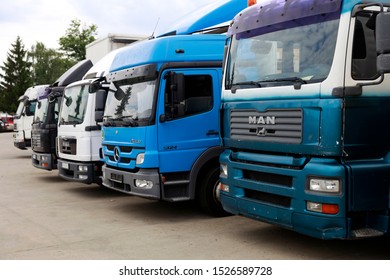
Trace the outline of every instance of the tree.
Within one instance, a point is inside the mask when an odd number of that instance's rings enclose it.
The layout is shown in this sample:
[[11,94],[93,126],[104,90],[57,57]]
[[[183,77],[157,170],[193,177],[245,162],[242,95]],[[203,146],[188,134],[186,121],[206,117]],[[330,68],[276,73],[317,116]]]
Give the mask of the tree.
[[18,35],[15,43],[11,44],[11,49],[9,50],[7,58],[2,67],[0,67],[3,73],[0,73],[0,111],[11,113],[16,111],[18,104],[18,100],[19,96],[23,94],[27,88],[31,86],[32,82],[30,69],[31,65],[27,60],[27,50],[25,50],[24,45],[22,41]]
[[95,36],[97,35],[97,26],[94,24],[87,26],[83,23],[83,27],[81,21],[77,19],[71,21],[70,27],[66,30],[66,34],[59,39],[60,50],[64,51],[67,56],[74,59],[74,60],[79,61],[86,59],[86,51],[85,46],[96,40]]
[[61,76],[66,70],[76,63],[76,61],[66,58],[58,51],[54,49],[46,48],[44,44],[38,41],[31,49],[28,55],[29,60],[32,64],[32,78],[34,83],[39,85],[44,84],[51,84],[55,82],[57,78]]

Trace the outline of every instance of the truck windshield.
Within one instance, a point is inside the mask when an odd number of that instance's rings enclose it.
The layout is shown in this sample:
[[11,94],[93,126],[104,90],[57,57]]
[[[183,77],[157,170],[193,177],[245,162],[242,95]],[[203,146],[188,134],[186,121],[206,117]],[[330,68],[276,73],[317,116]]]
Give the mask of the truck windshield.
[[339,19],[336,19],[297,26],[300,23],[296,23],[294,27],[291,27],[291,22],[282,23],[275,27],[272,32],[265,31],[266,28],[256,30],[249,35],[235,34],[231,39],[231,45],[227,63],[227,74],[225,82],[226,89],[261,87],[269,87],[285,85],[313,83],[324,81],[328,76],[334,55]]
[[49,102],[48,103],[48,98],[43,98],[45,99],[38,100],[37,103],[33,121],[34,123],[45,122],[47,115],[48,109],[47,109]]
[[81,85],[79,86],[74,86],[66,89],[64,93],[64,97],[61,105],[60,120],[60,125],[69,125],[69,124],[73,125],[82,124],[84,120],[88,99],[89,94],[88,89],[88,85]]
[[126,81],[122,81],[115,83],[111,83],[110,93],[107,98],[104,120],[104,126],[142,126],[149,125],[152,112],[155,90],[156,84],[156,80],[137,83],[131,83]]

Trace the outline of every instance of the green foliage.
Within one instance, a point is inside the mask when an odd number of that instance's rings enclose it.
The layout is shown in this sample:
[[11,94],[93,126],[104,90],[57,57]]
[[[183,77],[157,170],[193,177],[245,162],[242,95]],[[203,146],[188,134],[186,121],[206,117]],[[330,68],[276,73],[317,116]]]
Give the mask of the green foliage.
[[51,84],[67,70],[77,62],[85,59],[86,53],[85,46],[94,41],[97,34],[97,26],[93,24],[89,26],[84,25],[77,19],[71,21],[70,27],[66,31],[66,35],[59,39],[60,49],[58,50],[46,48],[44,44],[40,42],[33,46],[30,51],[26,50],[19,36],[9,50],[7,59],[0,68],[0,111],[11,113],[16,111],[18,104],[18,99],[25,91],[29,87],[33,85]]
[[76,61],[80,61],[86,59],[86,51],[85,46],[96,40],[95,36],[97,35],[97,26],[93,24],[88,26],[83,26],[80,20],[75,19],[71,21],[70,27],[66,31],[65,36],[60,37],[59,42],[60,46],[60,50],[64,51],[67,56],[74,59]]
[[38,41],[31,49],[31,50],[28,54],[29,60],[32,64],[32,78],[35,85],[47,84],[51,84],[55,82],[57,78],[61,76],[66,70],[76,63],[76,61],[69,59],[65,57],[58,51],[54,49],[46,48],[44,44]]
[[0,111],[11,113],[15,112],[17,108],[18,104],[18,100],[19,96],[23,94],[27,88],[32,85],[32,81],[30,69],[31,65],[27,59],[27,50],[25,50],[23,43],[18,35],[15,43],[11,44],[11,48],[9,52],[6,60],[0,68],[3,73],[0,73]]

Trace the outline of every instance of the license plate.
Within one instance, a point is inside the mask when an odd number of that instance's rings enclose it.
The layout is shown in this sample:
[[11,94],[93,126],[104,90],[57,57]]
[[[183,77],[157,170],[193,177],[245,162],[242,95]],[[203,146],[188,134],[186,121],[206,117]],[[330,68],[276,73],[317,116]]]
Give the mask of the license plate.
[[121,183],[123,182],[123,175],[119,174],[111,173],[111,180],[116,182]]
[[62,168],[65,169],[69,169],[69,164],[67,163],[62,163]]

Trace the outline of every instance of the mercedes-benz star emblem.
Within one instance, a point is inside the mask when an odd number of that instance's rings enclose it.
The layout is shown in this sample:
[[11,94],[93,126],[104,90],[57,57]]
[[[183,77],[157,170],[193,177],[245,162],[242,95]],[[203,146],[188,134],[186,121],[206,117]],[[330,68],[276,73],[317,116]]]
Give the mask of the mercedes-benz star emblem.
[[118,147],[115,147],[114,150],[114,159],[117,163],[119,160],[120,156],[120,152]]

